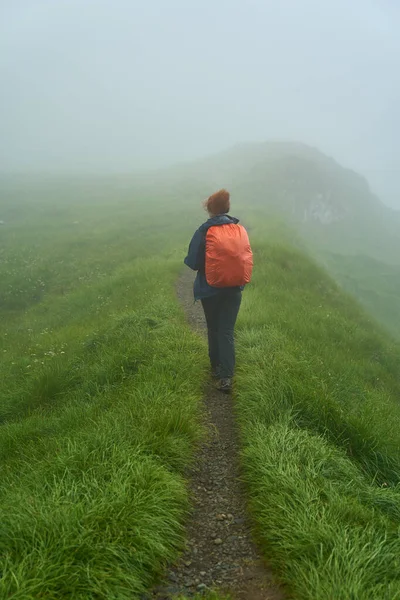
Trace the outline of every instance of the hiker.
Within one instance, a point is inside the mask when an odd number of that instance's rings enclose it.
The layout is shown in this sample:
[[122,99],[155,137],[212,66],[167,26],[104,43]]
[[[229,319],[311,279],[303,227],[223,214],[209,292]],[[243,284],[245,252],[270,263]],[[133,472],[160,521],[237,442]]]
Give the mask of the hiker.
[[239,220],[228,215],[230,208],[230,195],[227,190],[221,189],[209,197],[203,204],[210,217],[195,233],[190,243],[188,254],[184,261],[186,265],[197,273],[194,285],[194,301],[201,300],[207,324],[209,355],[213,377],[217,380],[216,386],[218,390],[228,393],[231,391],[235,364],[234,329],[241,302],[243,286],[250,281],[253,263],[252,254],[247,233],[243,226],[238,224]]

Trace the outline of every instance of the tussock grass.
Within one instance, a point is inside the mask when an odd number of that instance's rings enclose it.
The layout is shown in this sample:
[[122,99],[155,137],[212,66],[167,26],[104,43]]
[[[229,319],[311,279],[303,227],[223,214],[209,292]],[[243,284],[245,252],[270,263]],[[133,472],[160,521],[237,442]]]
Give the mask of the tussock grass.
[[[2,208],[7,227],[1,228],[0,273],[0,545],[0,597],[26,600],[40,598],[139,598],[183,545],[183,522],[189,506],[183,477],[201,433],[198,406],[206,359],[204,342],[188,330],[172,289],[186,248],[188,223],[182,224],[183,210],[194,227],[198,218],[186,212],[190,197],[171,193],[169,211],[159,212],[147,189],[121,185],[121,189],[78,183],[59,189],[49,184],[44,190],[19,189]],[[250,503],[260,543],[276,571],[298,600],[393,600],[400,597],[399,531],[400,519],[400,418],[399,347],[328,277],[302,254],[300,239],[295,248],[287,241],[291,234],[271,221],[257,242],[260,214],[248,212],[256,256],[255,280],[246,290],[238,325],[238,371],[236,395]],[[212,592],[208,600],[223,599]]]
[[400,350],[327,275],[298,250],[287,244],[257,245],[255,280],[246,292],[238,328],[238,356],[237,408],[242,430],[243,456],[250,496],[250,503],[260,541],[276,572],[289,587],[296,598],[313,600],[330,598],[368,600],[400,598],[400,542],[398,533],[400,524],[400,383],[399,376]]
[[[180,268],[172,242],[163,229],[156,237],[157,221],[148,222],[147,208],[140,214],[140,204],[130,203],[115,212],[108,206],[61,206],[42,221],[36,204],[29,221],[15,222],[6,244],[9,259],[1,265],[7,281],[6,297],[2,297],[0,389],[0,597],[25,600],[41,598],[139,598],[182,546],[188,502],[184,474],[201,433],[198,408],[205,363],[204,342],[189,331],[175,297],[173,285]],[[68,232],[73,212],[79,210],[96,224],[90,231]],[[45,284],[42,296],[36,299],[29,277],[37,277],[39,271]],[[133,235],[126,222],[133,219],[140,234]],[[27,288],[14,289],[14,282],[27,281]],[[27,239],[35,240],[35,246],[24,245]]]

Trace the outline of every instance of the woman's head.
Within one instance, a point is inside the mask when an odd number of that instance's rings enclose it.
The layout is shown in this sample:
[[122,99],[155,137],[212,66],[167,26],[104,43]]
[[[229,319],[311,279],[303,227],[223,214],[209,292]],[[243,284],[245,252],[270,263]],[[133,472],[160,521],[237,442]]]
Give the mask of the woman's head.
[[204,203],[204,207],[208,212],[210,216],[213,216],[221,214],[228,213],[230,209],[230,196],[229,192],[225,189],[221,189],[210,196]]

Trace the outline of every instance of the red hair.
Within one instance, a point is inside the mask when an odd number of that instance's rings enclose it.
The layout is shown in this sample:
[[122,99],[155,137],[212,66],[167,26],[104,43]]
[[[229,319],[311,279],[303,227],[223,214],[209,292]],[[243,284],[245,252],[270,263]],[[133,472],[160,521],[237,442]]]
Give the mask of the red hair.
[[229,212],[230,208],[230,196],[229,192],[225,189],[221,189],[210,196],[204,203],[204,208],[210,213],[216,215],[225,213]]

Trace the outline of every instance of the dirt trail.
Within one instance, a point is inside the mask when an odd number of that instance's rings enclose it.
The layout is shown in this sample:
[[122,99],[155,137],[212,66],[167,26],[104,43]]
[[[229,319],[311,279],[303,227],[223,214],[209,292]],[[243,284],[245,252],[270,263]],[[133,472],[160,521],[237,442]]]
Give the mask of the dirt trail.
[[[153,592],[153,598],[167,600],[181,593],[189,597],[212,587],[227,592],[236,600],[284,600],[283,592],[273,584],[271,573],[263,562],[258,551],[251,538],[243,491],[239,479],[238,445],[232,398],[215,390],[210,382],[206,387],[204,396],[206,425],[209,433],[208,438],[200,449],[196,466],[191,473],[190,489],[194,508],[187,528],[188,538],[187,549],[177,564],[171,567],[165,583]],[[177,291],[179,298],[185,309],[189,323],[197,331],[205,335],[205,325],[201,304],[193,302],[192,288],[193,276],[188,269],[179,280]]]

